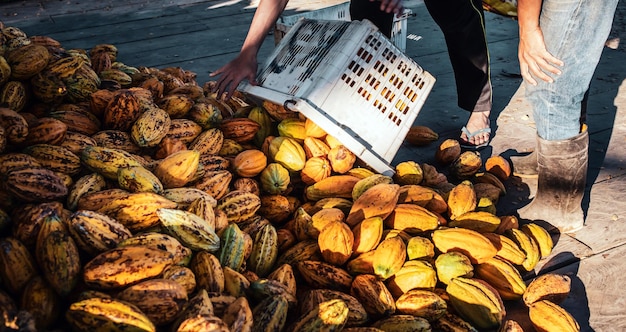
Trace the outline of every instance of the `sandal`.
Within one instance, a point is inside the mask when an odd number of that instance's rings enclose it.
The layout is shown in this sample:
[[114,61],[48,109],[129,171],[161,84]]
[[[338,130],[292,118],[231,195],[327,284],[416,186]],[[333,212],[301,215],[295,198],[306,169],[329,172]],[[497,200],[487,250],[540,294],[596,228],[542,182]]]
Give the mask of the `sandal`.
[[488,141],[482,144],[478,145],[473,144],[469,142],[472,138],[478,135],[485,133],[491,134],[491,130],[489,127],[478,130],[470,133],[466,127],[464,126],[461,130],[467,137],[468,141],[463,140],[464,139],[459,139],[460,144],[462,148],[469,150],[478,150],[483,148],[489,144],[491,137],[491,135],[490,136]]

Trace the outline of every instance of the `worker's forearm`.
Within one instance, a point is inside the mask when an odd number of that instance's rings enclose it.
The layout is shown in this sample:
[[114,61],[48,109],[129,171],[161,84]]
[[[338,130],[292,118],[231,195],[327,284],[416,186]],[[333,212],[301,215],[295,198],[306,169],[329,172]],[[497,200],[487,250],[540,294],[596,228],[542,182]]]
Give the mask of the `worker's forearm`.
[[243,52],[252,52],[257,53],[270,30],[275,24],[278,18],[286,6],[288,0],[261,0],[256,10],[247,35],[241,50]]
[[539,18],[542,4],[542,0],[518,0],[518,13],[519,31],[521,36],[527,31],[533,30],[539,27]]

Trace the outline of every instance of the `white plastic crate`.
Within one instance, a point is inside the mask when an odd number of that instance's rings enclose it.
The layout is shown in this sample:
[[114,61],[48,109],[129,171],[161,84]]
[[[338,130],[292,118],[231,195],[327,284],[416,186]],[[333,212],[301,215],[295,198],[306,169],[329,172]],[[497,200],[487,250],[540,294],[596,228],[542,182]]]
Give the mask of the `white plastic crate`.
[[397,48],[368,20],[351,22],[301,19],[289,31],[268,58],[257,76],[258,86],[244,84],[240,89],[247,94],[285,106],[304,115],[337,139],[372,168],[383,174],[393,174],[391,163],[432,88],[435,78]]
[[[291,15],[286,15],[280,16],[275,26],[274,33],[274,38],[275,44],[278,44],[291,27],[301,18],[317,20],[329,20],[350,21],[349,1],[343,3],[311,11],[304,12]],[[402,15],[398,16],[394,16],[394,20],[390,39],[398,49],[405,53],[406,48],[407,30],[407,20],[412,14],[411,9],[405,9]]]

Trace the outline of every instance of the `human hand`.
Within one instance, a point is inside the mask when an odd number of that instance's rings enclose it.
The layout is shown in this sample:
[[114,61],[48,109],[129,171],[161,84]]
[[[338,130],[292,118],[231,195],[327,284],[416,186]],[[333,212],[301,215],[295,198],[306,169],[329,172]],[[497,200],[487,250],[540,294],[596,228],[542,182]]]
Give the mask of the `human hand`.
[[256,79],[257,63],[256,56],[247,56],[243,51],[234,59],[225,65],[208,75],[211,77],[220,76],[215,85],[212,92],[215,92],[220,100],[225,93],[226,100],[230,98],[237,87],[242,80],[246,79],[253,85],[257,84]]
[[525,81],[533,85],[537,85],[535,77],[547,82],[552,83],[554,79],[547,74],[561,75],[561,70],[557,67],[561,67],[565,64],[561,60],[555,57],[547,51],[542,31],[539,27],[520,34],[520,38],[518,54],[521,74]]
[[[404,9],[402,0],[377,0],[381,2],[381,6],[380,7],[381,11],[383,11],[389,13],[394,13],[398,15],[402,14]],[[373,1],[375,0],[370,0]]]

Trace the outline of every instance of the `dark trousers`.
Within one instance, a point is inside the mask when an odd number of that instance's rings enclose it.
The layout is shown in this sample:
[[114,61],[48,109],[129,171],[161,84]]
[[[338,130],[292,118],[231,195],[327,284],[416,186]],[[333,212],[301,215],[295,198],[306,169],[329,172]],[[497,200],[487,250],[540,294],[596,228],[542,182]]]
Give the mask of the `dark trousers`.
[[380,32],[389,38],[391,37],[391,33],[393,24],[394,13],[387,13],[380,10],[380,2],[367,0],[352,0],[350,3],[350,16],[352,20],[359,20],[367,19],[377,26]]
[[491,110],[492,102],[492,90],[490,76],[489,56],[484,27],[484,16],[481,0],[424,0],[425,4],[431,16],[441,29],[445,38],[450,59],[454,72],[456,83],[459,107],[468,111],[482,112]]

